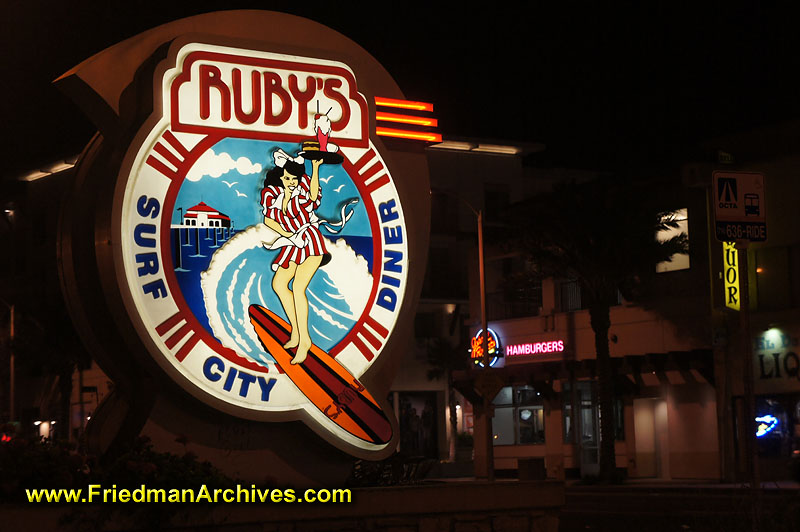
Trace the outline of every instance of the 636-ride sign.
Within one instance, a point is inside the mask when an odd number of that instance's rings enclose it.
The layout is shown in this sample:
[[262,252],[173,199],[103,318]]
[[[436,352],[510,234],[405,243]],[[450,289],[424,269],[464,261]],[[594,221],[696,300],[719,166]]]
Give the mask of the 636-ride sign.
[[753,242],[762,242],[766,240],[766,222],[765,179],[763,174],[759,173],[733,172],[714,172],[712,188],[714,196],[715,232],[717,240],[725,242],[741,240]]

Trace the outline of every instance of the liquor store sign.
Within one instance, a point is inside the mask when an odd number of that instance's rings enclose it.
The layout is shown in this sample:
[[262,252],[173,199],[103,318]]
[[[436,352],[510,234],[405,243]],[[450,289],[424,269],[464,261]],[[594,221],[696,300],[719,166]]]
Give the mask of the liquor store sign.
[[739,274],[738,259],[738,252],[733,242],[722,242],[723,252],[723,269],[725,306],[739,312],[740,308]]
[[790,393],[800,391],[800,332],[796,329],[771,328],[754,339],[754,363],[755,391],[760,394],[777,393]]

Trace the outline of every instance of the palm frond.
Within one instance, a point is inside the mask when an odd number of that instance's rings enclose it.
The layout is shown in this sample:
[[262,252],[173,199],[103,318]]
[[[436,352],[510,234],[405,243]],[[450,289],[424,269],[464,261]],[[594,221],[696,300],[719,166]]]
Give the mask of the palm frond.
[[537,275],[577,278],[586,290],[603,299],[608,292],[615,293],[620,286],[629,284],[643,272],[652,271],[657,263],[670,260],[674,255],[688,252],[688,238],[685,232],[661,242],[655,237],[659,231],[679,229],[678,211],[665,210],[655,203],[660,197],[647,188],[622,179],[611,178],[582,184],[566,183],[555,186],[551,192],[520,203],[509,209],[507,221],[513,229],[504,243],[505,250],[519,252],[535,263]]

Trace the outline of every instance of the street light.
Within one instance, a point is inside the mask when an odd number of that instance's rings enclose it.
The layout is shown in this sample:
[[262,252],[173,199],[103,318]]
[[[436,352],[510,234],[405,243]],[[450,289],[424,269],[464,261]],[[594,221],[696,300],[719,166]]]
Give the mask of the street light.
[[[485,262],[483,236],[483,217],[482,210],[476,209],[462,197],[445,190],[431,189],[430,194],[441,194],[455,198],[465,205],[477,217],[479,264],[479,279],[481,324],[483,333],[481,338],[483,354],[484,371],[490,371],[490,360],[488,346],[488,331],[486,303]],[[487,480],[494,481],[493,445],[492,417],[490,411],[492,406],[489,394],[483,392],[483,406],[486,423],[486,434]]]

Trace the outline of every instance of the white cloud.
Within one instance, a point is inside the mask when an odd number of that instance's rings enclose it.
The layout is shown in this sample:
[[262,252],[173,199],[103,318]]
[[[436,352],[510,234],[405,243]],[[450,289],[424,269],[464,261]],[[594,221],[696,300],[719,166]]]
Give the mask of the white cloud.
[[198,181],[205,176],[217,178],[235,168],[240,175],[246,175],[260,172],[262,168],[261,164],[257,163],[252,163],[247,157],[240,157],[235,160],[227,153],[223,152],[217,154],[212,150],[208,150],[200,157],[187,174],[187,180],[194,182]]

